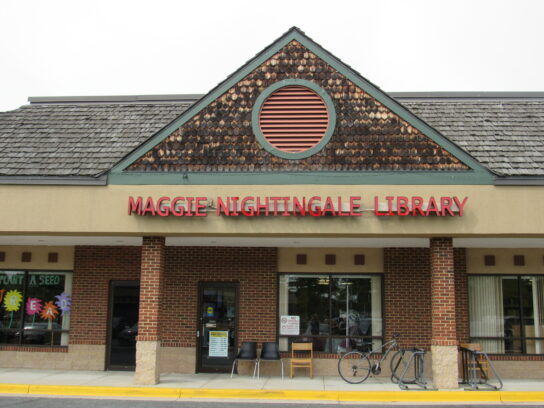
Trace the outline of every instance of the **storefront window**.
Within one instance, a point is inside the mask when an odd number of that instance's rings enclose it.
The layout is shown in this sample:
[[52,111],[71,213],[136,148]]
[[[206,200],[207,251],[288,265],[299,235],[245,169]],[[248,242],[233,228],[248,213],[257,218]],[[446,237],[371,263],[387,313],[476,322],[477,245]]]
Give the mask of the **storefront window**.
[[[294,341],[312,341],[315,351],[330,352],[334,353],[355,350],[365,350],[381,345],[382,339],[381,276],[325,275],[280,275],[280,347],[284,350],[288,350],[289,344]],[[296,322],[288,329],[282,329],[281,318]]]
[[503,353],[544,354],[544,276],[469,276],[469,308],[471,341],[481,343],[484,351],[491,353]]
[[4,344],[61,345],[68,345],[68,335],[71,305],[71,273],[61,272],[0,271],[0,314],[1,318],[0,337],[0,343]]

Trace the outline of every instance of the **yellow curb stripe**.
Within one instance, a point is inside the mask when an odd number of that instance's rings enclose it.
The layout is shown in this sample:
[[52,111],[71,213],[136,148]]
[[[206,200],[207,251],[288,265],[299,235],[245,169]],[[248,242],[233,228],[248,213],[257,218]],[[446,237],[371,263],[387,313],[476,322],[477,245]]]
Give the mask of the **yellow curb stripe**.
[[11,393],[22,394],[26,394],[28,393],[29,385],[25,384],[0,384],[0,393]]
[[372,402],[501,402],[499,392],[490,392],[486,391],[478,392],[454,391],[418,391],[404,391],[382,392],[378,391],[358,392],[343,392],[340,396],[340,401],[347,402],[361,401]]
[[265,390],[257,389],[253,390],[249,389],[181,389],[180,398],[221,398],[244,399],[292,400],[311,400],[338,401],[338,392],[334,391],[319,391],[297,390]]
[[544,402],[544,392],[536,391],[529,391],[525,392],[519,391],[513,392],[515,391],[504,391],[500,392],[501,396],[501,401],[506,402]]
[[102,396],[125,397],[143,397],[166,398],[179,398],[180,390],[172,388],[142,387],[111,387],[89,386],[74,386],[40,385],[30,385],[28,393],[31,394],[52,395],[75,396]]
[[72,386],[11,384],[0,384],[0,393],[13,394],[83,396],[165,398],[177,399],[181,398],[186,399],[202,398],[207,399],[244,399],[267,400],[309,400],[351,402],[496,402],[544,402],[544,392],[534,391],[523,392],[519,391],[406,391],[323,391],[297,390],[225,389],[177,388],[144,387]]

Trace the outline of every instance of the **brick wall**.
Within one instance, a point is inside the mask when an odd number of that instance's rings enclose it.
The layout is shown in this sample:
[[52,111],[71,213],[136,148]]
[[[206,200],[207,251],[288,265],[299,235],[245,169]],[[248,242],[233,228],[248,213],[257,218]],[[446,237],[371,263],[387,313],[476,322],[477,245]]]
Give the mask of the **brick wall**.
[[70,344],[84,344],[105,345],[107,339],[109,284],[110,280],[138,280],[140,275],[140,255],[141,251],[139,247],[117,247],[77,246],[75,252],[71,320],[70,325]]
[[143,237],[143,241],[141,257],[140,294],[140,299],[138,325],[138,341],[156,341],[160,340],[160,317],[161,311],[164,311],[166,300],[162,293],[164,289],[165,240],[165,237]]
[[457,330],[455,300],[455,285],[454,262],[453,247],[451,238],[430,238],[430,245],[431,278],[432,326],[432,345],[453,346],[457,344]]
[[[194,347],[197,314],[198,281],[236,281],[240,283],[239,340],[274,341],[276,336],[277,300],[277,256],[275,248],[232,248],[166,247],[161,327],[162,344],[166,346]],[[109,284],[110,280],[140,280],[140,269],[141,249],[136,247],[91,247],[81,246],[76,248],[70,344],[106,344]],[[431,335],[430,260],[429,248],[385,248],[384,253],[384,314],[385,336],[388,340],[394,332],[402,333],[401,344],[407,346],[429,347]],[[457,312],[457,329],[459,341],[468,341],[468,301],[465,250],[455,249],[455,272]]]
[[385,339],[389,340],[393,333],[397,332],[401,334],[399,341],[403,347],[430,347],[431,331],[430,267],[429,250],[425,248],[384,248],[384,313]]
[[173,347],[196,347],[198,288],[198,281],[221,282],[239,282],[238,341],[276,341],[277,300],[277,250],[273,248],[237,248],[215,247],[166,247],[166,254],[164,292],[164,310],[161,316],[161,345]]

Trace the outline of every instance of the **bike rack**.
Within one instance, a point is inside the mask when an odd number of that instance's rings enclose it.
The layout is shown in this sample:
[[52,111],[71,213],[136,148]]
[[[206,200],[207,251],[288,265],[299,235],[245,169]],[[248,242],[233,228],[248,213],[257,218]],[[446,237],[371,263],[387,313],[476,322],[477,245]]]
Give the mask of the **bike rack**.
[[[398,385],[403,390],[408,390],[419,389],[412,386],[410,389],[409,385],[414,385],[423,389],[427,389],[427,383],[424,379],[424,367],[425,369],[424,360],[425,350],[421,349],[413,348],[415,349],[408,349],[404,350],[403,360],[408,352],[410,357],[407,363],[404,367],[404,369],[399,378]],[[406,377],[411,367],[413,367],[414,373],[413,380],[406,380]]]
[[[497,391],[502,389],[503,385],[502,379],[498,374],[492,362],[485,352],[475,350],[463,347],[458,347],[461,353],[462,369],[463,378],[461,384],[468,384],[470,388],[465,388],[465,390],[479,390],[480,386]],[[498,386],[491,384],[490,385],[488,372],[484,367],[489,367],[499,384]]]

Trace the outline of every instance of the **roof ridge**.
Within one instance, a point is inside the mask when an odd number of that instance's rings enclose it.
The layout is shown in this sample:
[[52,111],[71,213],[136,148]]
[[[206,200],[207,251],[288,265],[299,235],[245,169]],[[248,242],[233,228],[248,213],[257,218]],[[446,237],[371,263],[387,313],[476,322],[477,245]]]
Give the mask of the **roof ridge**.
[[482,100],[495,99],[499,100],[512,99],[544,99],[544,92],[540,91],[429,91],[427,92],[389,92],[389,95],[395,98],[402,99],[422,99],[445,100],[450,101],[458,99],[465,100]]
[[123,104],[148,103],[152,104],[159,103],[173,103],[180,102],[193,103],[203,96],[200,94],[166,94],[162,95],[154,94],[149,95],[113,95],[91,96],[47,96],[29,97],[28,100],[31,105],[44,104],[71,104],[92,103],[96,104],[103,103],[116,103]]

